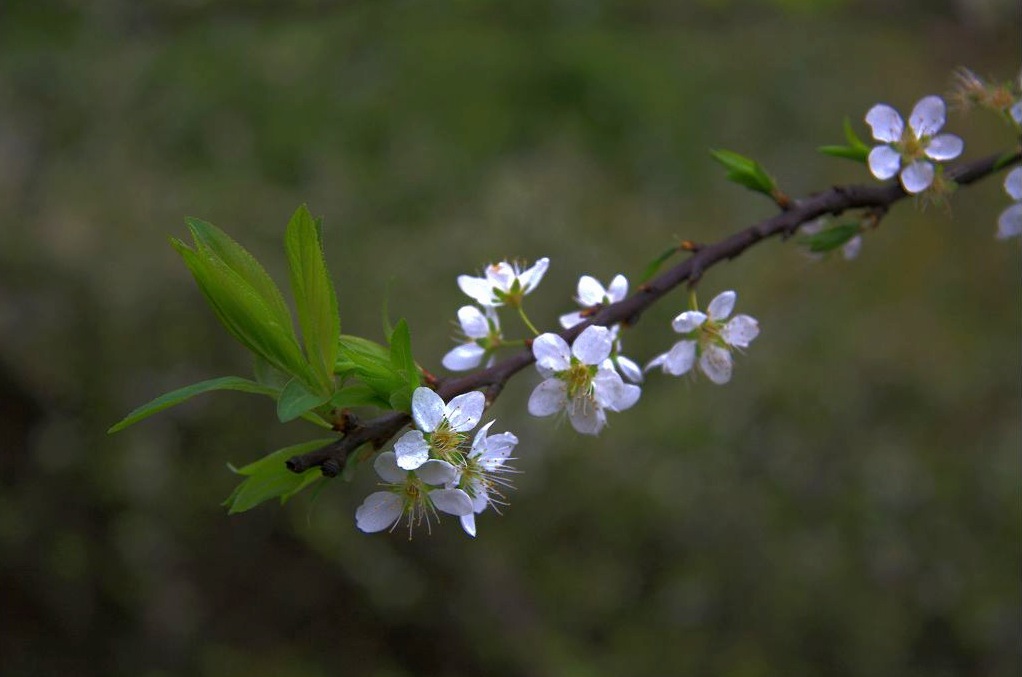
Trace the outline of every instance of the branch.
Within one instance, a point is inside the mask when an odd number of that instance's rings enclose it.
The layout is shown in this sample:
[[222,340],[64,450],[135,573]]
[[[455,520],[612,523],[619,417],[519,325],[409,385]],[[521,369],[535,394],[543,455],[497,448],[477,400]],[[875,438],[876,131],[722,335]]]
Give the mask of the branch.
[[[684,248],[694,252],[692,257],[672,267],[622,301],[606,306],[586,321],[561,332],[560,336],[570,344],[583,329],[591,324],[608,326],[620,323],[634,325],[645,310],[674,288],[687,281],[694,285],[706,270],[719,263],[735,258],[757,243],[774,236],[789,237],[802,225],[824,215],[838,215],[852,209],[872,209],[879,215],[885,214],[891,206],[909,196],[897,180],[881,185],[836,186],[803,199],[790,202],[787,209],[714,243]],[[298,473],[318,465],[325,476],[334,477],[343,469],[349,455],[367,442],[378,450],[411,421],[411,415],[401,412],[391,412],[352,426],[341,439],[315,451],[293,457],[287,461],[288,470]],[[438,381],[436,391],[446,401],[457,395],[487,387],[487,405],[493,403],[506,381],[535,360],[529,347],[487,368],[481,369],[463,376],[445,378]],[[1022,150],[1006,154],[995,154],[970,163],[960,163],[946,170],[945,177],[960,186],[969,185],[1001,169],[1017,163],[1022,159]]]

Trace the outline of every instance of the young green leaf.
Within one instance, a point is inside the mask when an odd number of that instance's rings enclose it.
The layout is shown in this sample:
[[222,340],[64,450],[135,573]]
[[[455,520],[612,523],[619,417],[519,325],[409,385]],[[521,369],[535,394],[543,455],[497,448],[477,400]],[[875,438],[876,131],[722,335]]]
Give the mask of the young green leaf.
[[228,509],[229,514],[244,512],[269,499],[279,497],[282,503],[306,487],[324,477],[318,468],[311,468],[300,474],[294,473],[287,469],[285,463],[290,457],[311,451],[331,443],[336,439],[319,439],[281,449],[239,469],[232,469],[238,474],[246,476],[245,480],[237,486],[223,503]]
[[325,403],[330,399],[330,394],[309,391],[299,379],[291,379],[280,393],[277,403],[277,411],[278,419],[282,422],[288,422]]
[[317,221],[313,219],[307,208],[303,205],[296,210],[287,227],[285,243],[290,269],[291,283],[308,360],[318,378],[320,389],[325,392],[333,392],[333,376],[340,326],[336,294],[328,273],[322,249]]
[[397,372],[404,375],[406,384],[413,389],[420,385],[419,370],[412,355],[411,346],[410,331],[406,320],[400,319],[390,337],[390,360],[392,365]]
[[822,146],[818,148],[819,152],[826,155],[847,159],[862,163],[867,163],[870,151],[870,147],[865,144],[856,134],[849,119],[846,116],[843,126],[845,138],[848,144],[847,146],[835,145]]
[[773,198],[776,190],[776,183],[757,162],[734,152],[723,149],[719,150],[712,150],[711,154],[715,160],[728,170],[727,177],[730,180],[754,191],[762,193]]
[[387,408],[390,404],[385,400],[381,399],[372,388],[364,384],[354,384],[345,386],[337,391],[330,400],[330,405],[335,408],[340,409],[362,406],[370,406],[382,408]]
[[673,246],[662,253],[657,257],[646,267],[640,280],[640,284],[647,282],[656,274],[662,265],[680,250],[678,246]]
[[243,378],[234,376],[227,376],[201,382],[169,392],[137,408],[128,414],[125,418],[108,429],[108,434],[114,433],[163,410],[181,403],[199,394],[217,390],[230,390],[276,396],[277,390]]
[[824,253],[835,249],[843,245],[861,232],[860,224],[852,223],[835,226],[807,236],[800,238],[799,243],[807,247],[811,253]]

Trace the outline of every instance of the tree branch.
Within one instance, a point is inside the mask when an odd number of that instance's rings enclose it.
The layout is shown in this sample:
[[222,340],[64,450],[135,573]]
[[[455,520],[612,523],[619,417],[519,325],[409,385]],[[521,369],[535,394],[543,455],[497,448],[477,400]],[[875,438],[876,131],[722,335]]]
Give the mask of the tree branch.
[[[719,263],[735,258],[759,242],[775,236],[790,237],[802,225],[824,215],[838,215],[853,209],[874,209],[880,218],[890,207],[909,196],[895,180],[882,185],[837,186],[789,203],[784,211],[737,232],[718,242],[682,248],[693,253],[691,257],[667,270],[624,300],[604,307],[586,321],[559,333],[570,344],[585,327],[593,324],[607,326],[622,323],[633,325],[639,320],[643,312],[671,290],[685,282],[695,284],[706,270]],[[299,473],[317,465],[326,476],[333,477],[340,473],[350,453],[368,443],[378,450],[411,421],[410,415],[402,412],[391,412],[356,424],[338,441],[314,451],[287,460],[288,469]],[[435,390],[446,401],[457,395],[487,387],[487,403],[491,404],[510,377],[535,361],[531,349],[527,348],[491,366],[462,376],[440,379]],[[960,186],[967,186],[1021,160],[1022,150],[1006,154],[995,154],[970,163],[960,163],[946,170],[945,177]]]

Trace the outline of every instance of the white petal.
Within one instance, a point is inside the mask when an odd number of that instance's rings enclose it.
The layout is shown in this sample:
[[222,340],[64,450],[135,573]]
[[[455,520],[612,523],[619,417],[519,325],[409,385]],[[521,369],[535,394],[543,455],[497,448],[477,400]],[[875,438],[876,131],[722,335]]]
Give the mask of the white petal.
[[1022,234],[1022,202],[1011,206],[1004,210],[999,217],[998,222],[998,231],[997,235],[998,239],[1005,239]]
[[569,419],[574,429],[580,433],[590,435],[598,435],[606,423],[606,416],[602,408],[589,403],[584,406],[577,406],[572,408],[569,413]]
[[932,163],[922,160],[918,160],[907,166],[901,173],[900,177],[902,185],[907,193],[912,194],[917,194],[927,189],[932,183],[934,175],[934,169]]
[[442,398],[434,391],[425,387],[419,387],[413,392],[412,405],[412,413],[417,427],[424,432],[433,432],[443,420],[446,409]]
[[451,464],[441,460],[433,459],[424,463],[415,471],[417,476],[425,483],[431,485],[443,485],[454,481],[458,474],[457,469]]
[[710,345],[705,348],[700,358],[699,363],[702,370],[711,381],[719,385],[727,383],[731,379],[732,369],[732,360],[730,352],[718,346]]
[[488,440],[486,451],[480,462],[485,470],[491,471],[503,464],[503,461],[507,459],[519,441],[515,435],[509,432],[505,432],[491,436]]
[[485,396],[480,391],[473,391],[458,396],[452,399],[446,409],[446,417],[452,429],[458,432],[464,432],[472,429],[479,423],[485,406]]
[[493,286],[491,282],[485,278],[474,277],[466,275],[460,275],[457,279],[458,286],[464,293],[480,304],[486,306],[491,306],[501,304],[494,297],[492,291]]
[[403,513],[403,503],[399,496],[390,492],[375,492],[367,497],[356,511],[356,522],[359,529],[367,533],[378,532],[396,523],[401,517]]
[[703,324],[708,316],[700,311],[685,311],[677,316],[672,322],[673,329],[678,333],[684,334],[693,331]]
[[925,150],[925,154],[931,159],[939,161],[944,161],[951,160],[959,156],[963,152],[964,143],[962,139],[952,134],[942,134],[932,138]]
[[667,359],[669,353],[664,353],[656,356],[648,362],[644,369],[647,372],[654,368],[658,367],[662,367],[665,363]]
[[399,467],[397,463],[397,458],[395,452],[389,451],[378,455],[374,462],[374,468],[379,476],[385,481],[391,483],[401,483],[406,480],[408,471]]
[[469,456],[472,457],[478,456],[484,454],[488,448],[488,431],[495,421],[490,421],[478,430],[472,444]]
[[870,109],[864,119],[871,128],[874,139],[885,142],[895,142],[901,139],[904,129],[902,118],[894,108],[885,104],[877,104]]
[[412,430],[407,432],[395,442],[394,449],[396,456],[396,465],[405,470],[415,470],[429,459],[429,445],[425,440],[422,432],[418,430]]
[[459,516],[462,528],[469,536],[474,537],[476,536],[476,527],[474,514],[470,513],[471,514]]
[[1022,99],[1013,105],[1010,109],[1010,114],[1013,119],[1020,125],[1022,125]]
[[622,411],[628,409],[636,403],[641,393],[640,387],[624,383],[620,375],[611,368],[603,369],[601,368],[594,377],[594,395],[597,401],[601,406],[614,411]]
[[528,410],[531,415],[539,417],[549,416],[563,409],[566,403],[566,385],[562,380],[550,378],[539,384],[531,393],[528,404]]
[[643,373],[638,364],[629,358],[619,354],[614,360],[616,366],[624,378],[634,383],[640,383],[644,380]]
[[612,280],[607,290],[609,298],[611,302],[618,302],[622,300],[627,296],[629,286],[627,278],[619,273]]
[[545,371],[556,372],[566,370],[570,365],[570,350],[568,344],[559,335],[551,333],[540,334],[533,342],[532,349],[537,363],[537,367]]
[[445,513],[460,516],[472,514],[472,502],[467,493],[459,489],[438,489],[429,492],[428,496],[436,508]]
[[486,351],[480,346],[474,343],[469,343],[463,345],[457,346],[448,352],[442,359],[442,363],[445,368],[452,371],[461,371],[475,368],[480,364]]
[[490,328],[486,317],[476,306],[463,306],[458,311],[458,317],[462,330],[467,337],[475,339],[488,337]]
[[609,329],[602,326],[589,326],[577,337],[572,345],[571,352],[580,362],[589,365],[598,365],[608,358],[613,346],[613,338]]
[[931,95],[923,98],[915,105],[909,118],[909,124],[916,137],[932,136],[942,128],[945,122],[946,108],[944,101],[938,96]]
[[861,235],[856,235],[845,243],[842,247],[842,253],[845,260],[852,260],[858,257],[862,247],[863,240]]
[[524,293],[528,293],[539,284],[548,268],[549,264],[549,259],[545,257],[538,260],[532,267],[521,273],[518,277]]
[[726,291],[717,295],[710,303],[708,307],[708,312],[709,318],[715,321],[720,321],[728,317],[733,310],[736,300],[736,293],[733,291]]
[[1018,201],[1022,200],[1022,166],[1013,169],[1007,176],[1004,181],[1004,187],[1009,196]]
[[486,278],[491,286],[506,292],[509,290],[517,276],[515,268],[507,262],[501,262],[487,267],[485,274]]
[[891,178],[897,173],[901,163],[901,158],[899,153],[889,146],[881,145],[873,148],[870,152],[868,158],[868,163],[871,173],[877,178],[881,180],[886,180]]
[[748,315],[738,315],[732,319],[723,327],[721,335],[725,342],[733,346],[744,348],[748,346],[750,342],[756,338],[760,331],[756,320]]
[[603,303],[605,297],[607,293],[602,284],[592,276],[584,275],[580,277],[577,288],[577,302],[584,307],[589,307]]
[[674,345],[667,355],[664,365],[664,369],[665,373],[676,376],[679,376],[691,370],[694,364],[696,356],[696,341],[680,341]]
[[559,317],[559,321],[561,326],[566,329],[573,327],[583,321],[583,317],[581,312],[575,311],[575,312],[564,314]]

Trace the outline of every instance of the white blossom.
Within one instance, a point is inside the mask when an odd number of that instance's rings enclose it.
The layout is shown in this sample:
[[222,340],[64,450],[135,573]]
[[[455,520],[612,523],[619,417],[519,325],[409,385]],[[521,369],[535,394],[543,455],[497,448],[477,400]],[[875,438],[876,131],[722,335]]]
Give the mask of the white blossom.
[[[629,283],[625,276],[618,273],[606,287],[595,278],[588,275],[581,276],[577,286],[576,302],[581,306],[582,310],[560,315],[559,322],[565,329],[573,327],[588,318],[587,312],[604,305],[608,305],[622,300],[628,295]],[[610,326],[613,341],[610,359],[613,365],[624,378],[633,383],[642,383],[643,373],[640,367],[631,359],[621,354],[622,348],[619,325]]]
[[515,471],[507,465],[511,453],[518,442],[518,438],[510,432],[489,435],[488,431],[494,422],[492,421],[481,428],[477,434],[470,450],[459,469],[459,475],[456,483],[449,485],[463,490],[471,497],[473,511],[460,517],[461,524],[466,533],[474,537],[476,533],[475,515],[482,512],[491,505],[499,512],[497,505],[505,503],[502,488],[510,488],[512,483],[504,476]]
[[997,236],[999,240],[1022,235],[1022,167],[1015,167],[1007,176],[1004,181],[1005,190],[1015,203],[1003,210],[998,219],[998,229]]
[[673,330],[687,338],[678,342],[667,352],[657,356],[646,367],[646,371],[659,366],[664,373],[677,376],[687,373],[697,364],[702,372],[715,384],[725,384],[731,379],[733,362],[732,357],[733,350],[746,348],[759,334],[758,322],[749,315],[739,315],[727,320],[734,308],[737,294],[733,291],[725,291],[714,298],[709,305],[706,313],[696,310],[685,311],[677,316],[672,323]]
[[495,312],[484,313],[474,306],[464,306],[458,310],[459,325],[466,340],[448,352],[441,361],[444,367],[454,372],[476,368],[483,360],[502,340],[498,318]]
[[872,174],[879,179],[886,180],[898,174],[902,185],[907,193],[917,194],[925,190],[933,183],[935,171],[932,161],[942,162],[956,158],[961,154],[964,144],[960,138],[951,134],[936,134],[944,126],[946,115],[946,105],[940,97],[931,95],[923,98],[916,104],[910,116],[908,129],[899,113],[889,105],[877,104],[866,113],[865,120],[870,126],[875,140],[882,142],[869,153],[868,162]]
[[446,405],[438,394],[429,388],[419,387],[414,391],[412,401],[412,415],[417,428],[404,433],[395,444],[396,460],[399,467],[406,470],[415,470],[431,458],[450,461],[466,437],[465,433],[473,429],[480,421],[485,404],[485,396],[477,390],[457,396]]
[[545,379],[533,390],[527,407],[532,415],[543,417],[565,410],[574,428],[580,433],[594,435],[599,434],[606,422],[606,411],[621,411],[629,408],[638,400],[641,390],[638,386],[626,384],[614,369],[609,359],[613,345],[612,332],[604,326],[589,326],[577,337],[571,347],[558,334],[546,333],[539,336],[532,342],[537,369]]
[[385,452],[377,456],[373,466],[384,483],[384,490],[370,494],[356,510],[356,524],[362,532],[372,533],[395,527],[402,517],[406,517],[410,536],[413,526],[425,520],[429,525],[429,517],[439,511],[461,517],[472,514],[473,506],[471,497],[461,489],[448,486],[457,478],[457,469],[445,461],[434,459],[423,463],[414,471],[405,470],[398,465],[397,455],[393,452]]
[[507,304],[515,307],[520,304],[522,298],[533,290],[539,284],[549,265],[549,259],[545,257],[540,259],[528,269],[521,270],[518,264],[505,261],[487,266],[482,277],[475,277],[461,274],[457,279],[460,289],[483,307],[495,307]]

